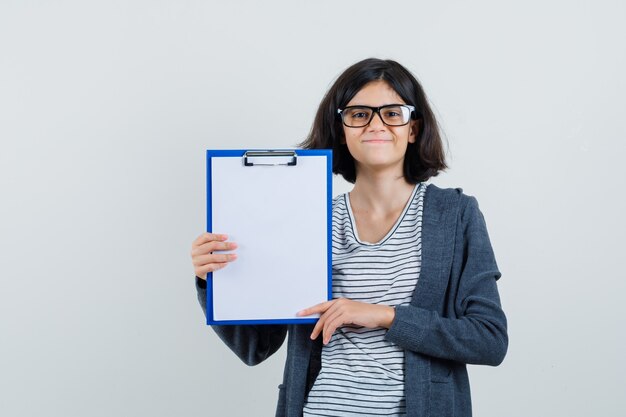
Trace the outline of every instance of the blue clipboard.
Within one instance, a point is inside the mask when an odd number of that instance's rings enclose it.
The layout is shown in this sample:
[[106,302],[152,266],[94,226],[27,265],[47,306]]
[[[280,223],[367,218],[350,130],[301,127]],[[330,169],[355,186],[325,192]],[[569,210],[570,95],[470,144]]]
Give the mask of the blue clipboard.
[[207,275],[207,325],[315,323],[318,317],[295,317],[298,311],[332,298],[332,150],[265,150],[207,150],[207,231],[229,235],[227,240],[237,242],[237,260],[225,267]]

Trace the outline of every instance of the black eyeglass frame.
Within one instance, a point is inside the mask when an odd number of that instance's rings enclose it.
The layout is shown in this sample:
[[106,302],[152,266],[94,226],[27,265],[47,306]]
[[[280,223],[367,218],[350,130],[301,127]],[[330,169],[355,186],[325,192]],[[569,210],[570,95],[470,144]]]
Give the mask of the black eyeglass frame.
[[[343,125],[347,127],[354,128],[360,128],[368,126],[371,122],[375,114],[379,114],[378,115],[384,125],[394,127],[399,126],[403,126],[409,123],[411,119],[417,119],[417,114],[414,106],[406,104],[390,104],[377,107],[366,106],[364,105],[348,106],[343,109],[337,109],[337,113],[340,115]],[[410,110],[409,120],[405,123],[397,125],[393,124],[389,124],[385,122],[380,112],[381,110],[390,107],[404,107]],[[372,111],[370,118],[367,123],[361,126],[351,126],[346,123],[343,116],[343,112],[352,108],[363,108],[368,109]]]

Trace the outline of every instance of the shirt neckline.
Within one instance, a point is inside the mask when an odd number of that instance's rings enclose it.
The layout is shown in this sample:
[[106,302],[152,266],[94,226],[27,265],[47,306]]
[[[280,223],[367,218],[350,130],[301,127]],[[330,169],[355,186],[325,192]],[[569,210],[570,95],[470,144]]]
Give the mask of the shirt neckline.
[[384,244],[389,239],[390,239],[395,232],[405,216],[414,199],[417,191],[422,183],[415,184],[415,186],[403,210],[394,224],[384,237],[379,241],[374,243],[362,241],[359,237],[349,197],[349,193],[344,193],[344,199],[347,209],[353,236],[358,243],[365,246],[376,246]]

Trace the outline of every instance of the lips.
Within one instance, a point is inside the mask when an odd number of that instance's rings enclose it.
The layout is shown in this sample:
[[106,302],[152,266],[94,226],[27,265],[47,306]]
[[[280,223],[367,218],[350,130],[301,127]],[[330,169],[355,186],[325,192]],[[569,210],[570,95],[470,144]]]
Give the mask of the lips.
[[391,139],[381,139],[378,138],[374,139],[364,140],[361,142],[366,143],[382,143],[391,142]]

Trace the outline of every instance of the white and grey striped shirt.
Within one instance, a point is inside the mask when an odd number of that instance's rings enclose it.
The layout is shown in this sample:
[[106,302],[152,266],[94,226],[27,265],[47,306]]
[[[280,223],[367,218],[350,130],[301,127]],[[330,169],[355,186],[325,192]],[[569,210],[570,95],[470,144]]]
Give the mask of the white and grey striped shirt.
[[[377,243],[369,243],[360,241],[356,232],[354,218],[347,193],[333,199],[333,234],[332,239],[333,261],[333,298],[345,298],[368,303],[395,306],[409,303],[419,277],[421,262],[421,236],[423,201],[427,185],[420,182],[415,188],[400,217],[385,237]],[[321,370],[310,392],[304,408],[304,416],[405,416],[404,373],[404,351],[393,343],[384,340],[386,329],[380,328],[372,329],[356,326],[343,326],[336,331],[328,345],[323,346]]]

